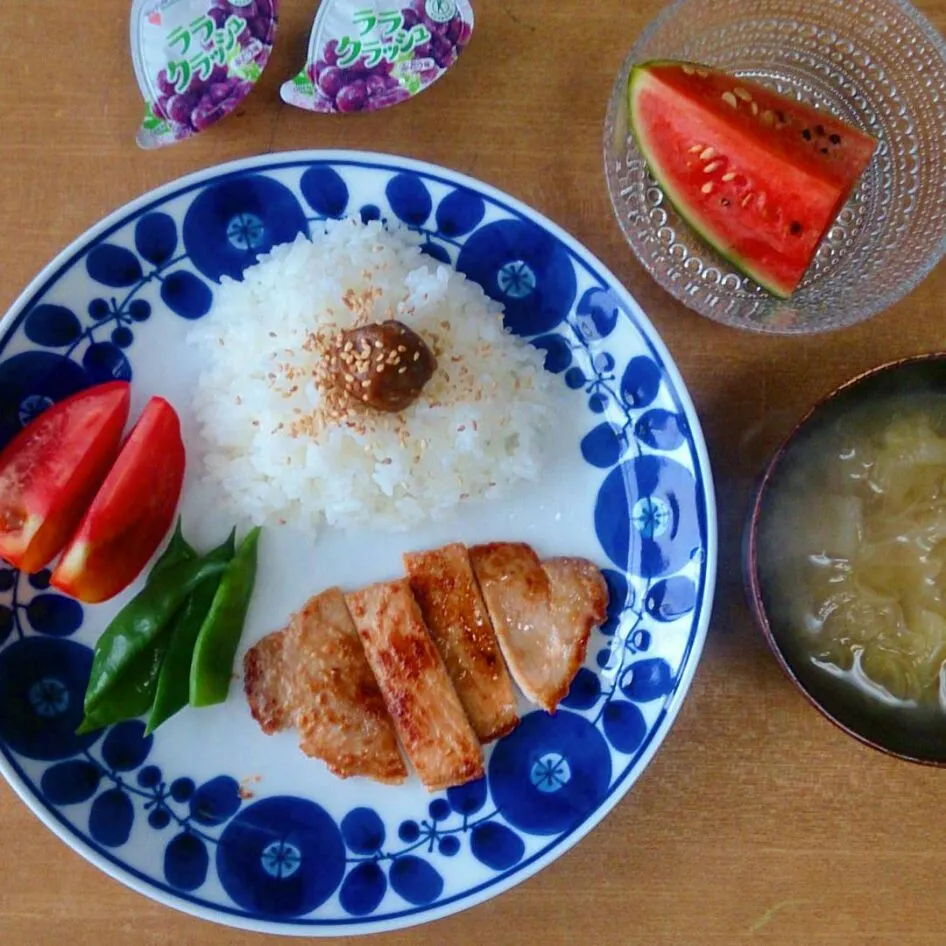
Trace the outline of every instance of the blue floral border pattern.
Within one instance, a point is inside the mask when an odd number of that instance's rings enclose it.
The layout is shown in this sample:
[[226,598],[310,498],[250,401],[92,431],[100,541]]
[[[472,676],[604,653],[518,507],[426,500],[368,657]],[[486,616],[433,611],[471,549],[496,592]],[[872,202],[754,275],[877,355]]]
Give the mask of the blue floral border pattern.
[[[580,442],[581,456],[603,476],[594,507],[594,528],[606,558],[611,607],[590,666],[582,668],[557,715],[533,712],[489,754],[487,778],[436,796],[413,818],[389,825],[373,807],[355,807],[338,820],[314,801],[289,795],[255,798],[231,776],[223,773],[198,784],[185,774],[167,773],[151,759],[155,740],[138,721],[120,724],[100,733],[75,736],[92,650],[72,638],[84,623],[81,605],[48,589],[49,573],[27,576],[0,566],[0,753],[44,809],[90,849],[148,885],[205,908],[257,920],[339,926],[394,919],[463,900],[534,863],[582,826],[623,783],[658,731],[693,645],[707,584],[706,497],[694,437],[658,352],[603,278],[552,234],[500,200],[434,175],[357,162],[309,161],[220,175],[131,214],[76,254],[31,299],[0,340],[0,447],[46,406],[88,385],[114,378],[132,379],[136,333],[150,319],[198,319],[209,311],[221,276],[237,277],[263,253],[326,220],[356,213],[363,219],[397,219],[423,235],[423,250],[437,261],[453,264],[505,305],[507,326],[544,351],[546,368],[584,399],[594,424]],[[159,836],[162,862],[150,875],[122,860],[122,849],[139,829]],[[473,858],[482,880],[469,890],[452,888],[449,865],[458,857]],[[675,634],[686,642],[676,663],[660,655],[654,641]],[[88,299],[59,286],[78,270]],[[630,338],[637,354],[622,363],[615,355]],[[367,174],[373,199],[354,201],[352,191],[363,190]]]

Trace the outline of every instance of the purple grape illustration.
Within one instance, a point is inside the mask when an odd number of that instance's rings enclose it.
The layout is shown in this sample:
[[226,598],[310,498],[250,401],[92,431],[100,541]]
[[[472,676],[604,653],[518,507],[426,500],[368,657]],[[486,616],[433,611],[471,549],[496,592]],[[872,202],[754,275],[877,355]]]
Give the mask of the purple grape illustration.
[[320,70],[318,83],[320,89],[325,95],[334,100],[337,95],[346,84],[347,77],[344,71],[336,66],[325,66]]
[[358,78],[344,87],[337,93],[336,104],[340,112],[353,112],[362,110],[367,100],[368,96],[365,79]]

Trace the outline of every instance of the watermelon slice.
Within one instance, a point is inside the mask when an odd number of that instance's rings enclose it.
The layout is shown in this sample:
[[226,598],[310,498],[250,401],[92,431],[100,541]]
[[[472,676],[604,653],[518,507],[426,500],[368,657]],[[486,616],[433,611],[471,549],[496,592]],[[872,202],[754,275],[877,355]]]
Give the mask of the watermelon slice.
[[723,256],[773,294],[786,299],[798,285],[820,244],[869,162],[878,143],[873,138],[831,116],[751,82],[697,64],[672,61],[653,61],[634,67],[628,84],[629,124],[652,173],[682,217]]

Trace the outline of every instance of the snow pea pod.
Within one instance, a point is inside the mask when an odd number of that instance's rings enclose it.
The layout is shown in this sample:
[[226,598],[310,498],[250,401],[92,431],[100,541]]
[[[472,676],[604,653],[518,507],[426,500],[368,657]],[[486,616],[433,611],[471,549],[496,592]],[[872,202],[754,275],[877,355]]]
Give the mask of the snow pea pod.
[[[131,661],[111,690],[107,700],[102,700],[93,711],[87,713],[76,733],[83,734],[124,720],[138,717],[150,709],[154,699],[160,671],[169,645],[169,633],[163,633]],[[196,558],[196,551],[184,540],[180,517],[171,539],[147,578],[146,584],[150,585],[164,573],[176,565]]]
[[145,583],[150,584],[158,578],[168,569],[182,562],[197,558],[197,553],[183,537],[181,520],[179,516],[171,538],[166,548],[152,569]]
[[84,703],[86,715],[94,719],[96,709],[129,670],[136,658],[148,649],[168,627],[175,614],[187,598],[201,583],[223,571],[226,566],[221,562],[195,558],[169,567],[149,584],[119,612],[97,642]]
[[222,578],[209,612],[200,630],[191,663],[189,701],[195,707],[208,706],[223,702],[227,697],[235,654],[243,629],[255,581],[257,564],[257,552],[260,530],[257,526],[245,536]]
[[[202,584],[191,594],[172,624],[166,651],[159,675],[145,735],[152,732],[188,704],[190,671],[194,650],[199,633],[212,605],[222,576],[215,576]],[[228,563],[235,555],[235,529],[223,544],[208,554],[207,559]]]
[[167,650],[169,634],[165,633],[160,638],[131,661],[104,698],[88,711],[76,732],[80,735],[126,720],[137,718],[149,710],[153,703],[158,676]]

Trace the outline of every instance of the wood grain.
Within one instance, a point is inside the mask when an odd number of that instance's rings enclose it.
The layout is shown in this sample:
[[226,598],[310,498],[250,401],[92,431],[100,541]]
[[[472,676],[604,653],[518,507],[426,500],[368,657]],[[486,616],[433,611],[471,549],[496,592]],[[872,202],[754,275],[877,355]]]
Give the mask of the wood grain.
[[[408,155],[454,167],[506,190],[553,218],[597,254],[634,293],[666,341],[692,391],[704,423],[718,483],[721,547],[718,593],[706,654],[678,722],[645,776],[598,830],[541,874],[486,905],[424,928],[376,938],[379,944],[541,944],[571,946],[579,935],[590,943],[665,946],[764,944],[940,946],[944,941],[942,912],[946,902],[946,836],[938,820],[946,799],[946,773],[892,761],[855,743],[819,717],[783,678],[749,619],[741,594],[738,542],[751,484],[766,456],[812,400],[855,373],[896,356],[944,348],[946,269],[942,265],[900,305],[858,328],[806,340],[764,338],[729,330],[689,312],[657,288],[631,257],[611,212],[603,180],[601,146],[604,112],[612,81],[626,50],[660,5],[655,1],[477,0],[477,30],[470,48],[450,76],[414,102],[374,116],[326,118],[283,107],[277,86],[300,66],[314,3],[286,0],[275,56],[261,84],[237,115],[193,141],[158,153],[141,153],[133,143],[141,107],[127,51],[129,0],[87,0],[83,3],[12,1],[0,4],[0,311],[4,311],[45,262],[106,213],[156,185],[229,158],[300,148],[368,148]],[[100,873],[46,830],[5,785],[0,786],[0,940],[5,944],[228,944],[259,943],[263,937],[231,931],[163,908]],[[919,3],[940,31],[946,26],[946,0]]]

